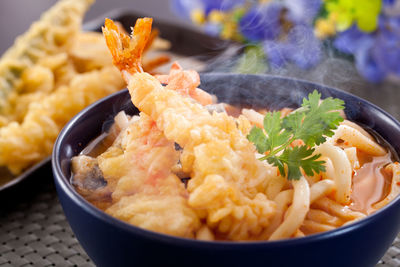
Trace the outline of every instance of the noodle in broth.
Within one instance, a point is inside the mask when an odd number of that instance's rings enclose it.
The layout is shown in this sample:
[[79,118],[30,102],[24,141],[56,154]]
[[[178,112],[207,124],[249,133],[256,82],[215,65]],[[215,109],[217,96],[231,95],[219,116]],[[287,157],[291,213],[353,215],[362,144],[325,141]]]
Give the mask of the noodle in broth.
[[[393,174],[388,166],[396,166],[392,159],[392,154],[387,147],[383,156],[372,156],[364,152],[358,151],[356,147],[346,147],[345,141],[341,140],[334,145],[344,151],[349,151],[355,148],[355,154],[345,153],[346,157],[340,160],[352,161],[351,168],[352,178],[350,203],[343,205],[335,201],[335,185],[333,177],[329,177],[331,171],[334,176],[335,171],[330,170],[329,166],[335,168],[328,154],[322,153],[326,160],[327,172],[314,177],[305,177],[300,181],[293,183],[278,175],[272,176],[265,187],[266,195],[276,203],[274,213],[269,219],[269,225],[257,235],[250,235],[244,240],[258,240],[262,239],[271,240],[302,236],[334,229],[340,226],[363,217],[378,210],[374,205],[389,195]],[[88,172],[88,161],[97,162],[96,158],[120,145],[117,140],[128,131],[129,127],[123,129],[115,123],[109,132],[101,135],[86,147],[81,155],[73,158],[73,169],[74,175],[72,182],[80,193],[96,206],[106,211],[115,204],[112,197],[113,192],[108,192],[102,189],[108,188],[102,173],[98,172],[101,177],[93,175],[87,175],[87,173],[95,173],[92,169]],[[195,233],[186,234],[182,236],[204,239],[230,240],[229,236],[221,233],[219,228],[215,229],[207,225],[207,221],[199,217]],[[172,168],[174,173],[181,178],[183,188],[188,176],[177,164]],[[118,117],[126,117],[128,125],[138,123],[140,119],[138,116],[131,117],[121,112]],[[244,113],[252,120],[251,116],[258,112],[254,110],[243,109]],[[278,173],[276,167],[266,165],[265,168],[271,173]],[[100,187],[91,188],[87,185],[100,185]],[[151,230],[155,229],[142,225],[138,225]],[[147,212],[154,212],[151,206]],[[82,184],[82,175],[86,181]],[[135,195],[134,191],[126,195]],[[327,144],[333,140],[328,138]],[[184,192],[186,200],[188,192]],[[98,183],[99,178],[104,183]],[[348,121],[346,121],[341,125],[346,125]],[[377,145],[376,140],[371,140]],[[305,208],[301,211],[302,204]],[[229,105],[227,109],[233,109]]]

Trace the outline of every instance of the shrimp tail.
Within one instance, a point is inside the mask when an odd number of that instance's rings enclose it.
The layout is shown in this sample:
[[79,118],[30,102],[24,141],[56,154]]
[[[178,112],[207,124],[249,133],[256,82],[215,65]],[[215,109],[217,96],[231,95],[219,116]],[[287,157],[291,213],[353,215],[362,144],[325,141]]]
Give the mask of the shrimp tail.
[[144,18],[138,19],[132,31],[131,37],[129,36],[119,29],[117,25],[110,19],[106,18],[105,25],[102,29],[107,45],[111,53],[113,59],[113,63],[122,73],[125,79],[128,80],[131,74],[143,72],[141,61],[142,55],[148,41],[151,35],[152,18]]

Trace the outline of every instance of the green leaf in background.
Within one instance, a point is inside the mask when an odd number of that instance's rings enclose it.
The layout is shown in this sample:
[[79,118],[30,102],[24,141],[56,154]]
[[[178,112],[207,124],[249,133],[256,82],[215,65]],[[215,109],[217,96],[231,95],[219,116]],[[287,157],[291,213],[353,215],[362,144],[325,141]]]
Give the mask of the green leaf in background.
[[239,59],[238,62],[234,68],[235,71],[239,73],[250,74],[256,74],[265,73],[268,69],[267,67],[265,55],[263,50],[261,46],[249,45],[251,46],[246,47],[244,52]]

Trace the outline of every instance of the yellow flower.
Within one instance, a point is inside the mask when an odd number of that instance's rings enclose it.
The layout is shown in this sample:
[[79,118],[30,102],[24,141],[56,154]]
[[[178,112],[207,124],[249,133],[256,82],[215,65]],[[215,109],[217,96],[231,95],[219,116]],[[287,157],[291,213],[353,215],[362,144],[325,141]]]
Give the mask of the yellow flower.
[[210,22],[215,23],[219,23],[223,22],[224,18],[225,18],[225,14],[223,12],[215,10],[214,10],[210,12],[208,18]]
[[237,24],[235,22],[231,21],[226,21],[222,26],[222,30],[220,34],[221,39],[232,40],[239,42],[243,42],[244,40],[243,36],[239,33]]
[[233,39],[233,38],[237,32],[237,25],[235,23],[231,22],[226,22],[223,26],[223,28],[221,34],[221,38],[226,39]]
[[320,18],[316,20],[315,25],[315,29],[314,31],[316,36],[320,39],[324,39],[328,37],[333,36],[336,34],[336,22],[337,18],[336,14],[332,13],[326,18]]
[[191,12],[190,17],[193,22],[200,25],[204,23],[205,21],[205,15],[203,10],[199,9],[193,9]]

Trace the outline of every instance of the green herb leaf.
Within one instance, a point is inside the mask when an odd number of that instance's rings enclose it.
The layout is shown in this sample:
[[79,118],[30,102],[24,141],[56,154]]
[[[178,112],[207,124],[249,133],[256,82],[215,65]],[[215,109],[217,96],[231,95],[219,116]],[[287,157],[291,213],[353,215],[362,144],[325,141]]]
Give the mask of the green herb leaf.
[[292,148],[290,147],[285,150],[280,157],[280,160],[285,163],[288,167],[288,174],[287,178],[290,180],[294,179],[296,180],[301,177],[300,166],[306,174],[311,176],[314,172],[318,173],[325,170],[324,161],[316,161],[321,156],[320,154],[312,155],[315,150],[306,146],[298,146]]
[[271,156],[267,158],[267,161],[268,163],[278,167],[279,170],[282,176],[286,176],[285,172],[285,168],[284,166],[285,162],[282,161],[279,157],[275,156]]
[[263,123],[264,129],[268,137],[266,141],[266,151],[271,149],[272,148],[280,147],[281,146],[286,143],[289,137],[290,137],[288,132],[286,131],[282,131],[281,120],[281,113],[279,112],[271,112],[273,113],[268,113],[265,115]]
[[[334,135],[333,130],[337,128],[340,122],[343,121],[339,111],[344,109],[344,102],[339,99],[327,98],[321,101],[321,95],[315,90],[313,93],[309,94],[308,99],[304,98],[301,107],[282,119],[280,112],[267,113],[264,118],[264,130],[254,127],[247,136],[248,140],[254,143],[259,153],[266,154],[261,160],[267,160],[268,163],[278,167],[281,175],[286,176],[286,169],[288,180],[298,179],[302,176],[301,169],[308,175],[325,171],[324,161],[319,160],[320,154],[313,155],[314,151],[313,147],[326,141],[326,137]],[[301,139],[305,145],[292,147],[290,145],[293,141]]]
[[268,139],[260,128],[256,127],[253,127],[250,132],[248,136],[247,135],[248,140],[254,143],[258,152],[262,154],[268,150],[268,146],[267,139]]
[[283,121],[283,127],[287,130],[292,132],[294,136],[294,139],[300,139],[304,141],[306,145],[312,147],[325,142],[326,138],[331,136],[334,134],[333,130],[336,129],[339,124],[343,119],[338,110],[342,110],[344,107],[344,102],[339,99],[334,99],[330,97],[320,101],[321,96],[316,90],[309,95],[308,99],[303,99],[302,108],[287,116]]

